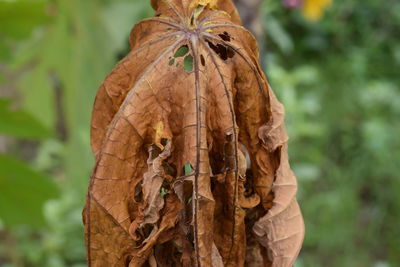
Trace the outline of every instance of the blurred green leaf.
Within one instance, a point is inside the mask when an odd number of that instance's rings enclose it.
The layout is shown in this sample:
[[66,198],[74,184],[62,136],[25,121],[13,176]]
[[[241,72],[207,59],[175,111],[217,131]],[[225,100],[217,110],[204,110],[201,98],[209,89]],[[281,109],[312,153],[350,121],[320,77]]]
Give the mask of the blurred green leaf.
[[28,113],[20,110],[16,110],[14,111],[10,109],[11,100],[5,99],[0,99],[0,133],[8,135],[19,138],[40,139],[51,137],[53,135],[51,131],[44,127],[44,126]]
[[267,28],[267,33],[266,31],[267,36],[271,38],[271,40],[280,48],[283,53],[288,54],[292,52],[294,48],[294,44],[293,41],[288,33],[277,20],[274,16],[265,16],[265,22],[264,22]]
[[36,26],[43,23],[49,21],[49,17],[46,13],[46,8],[48,4],[48,0],[16,0],[12,1],[6,0],[0,0],[0,36],[8,36],[17,39],[23,38],[27,37]]
[[2,72],[0,72],[0,85],[5,82],[5,78]]
[[49,128],[54,127],[57,115],[55,111],[55,91],[52,84],[50,82],[50,70],[47,66],[47,62],[41,59],[39,65],[31,71],[25,74],[19,81],[20,92],[24,95],[23,104],[22,108],[38,121],[46,127]]
[[135,24],[141,19],[151,16],[153,11],[148,1],[128,1],[125,0],[121,1],[112,1],[102,12],[102,20],[106,29],[110,35],[110,37],[113,42],[114,49],[121,50],[128,46],[129,34]]
[[[4,61],[4,62],[9,60],[10,58],[10,51],[8,44],[7,45],[6,40],[0,37],[0,61]],[[0,74],[1,76],[1,72]],[[1,79],[0,81],[1,83]]]
[[43,204],[49,199],[58,197],[59,191],[55,183],[46,176],[33,170],[24,163],[20,161],[0,154],[0,217],[8,227],[20,224],[25,224],[35,226],[40,226],[44,223],[43,210]]

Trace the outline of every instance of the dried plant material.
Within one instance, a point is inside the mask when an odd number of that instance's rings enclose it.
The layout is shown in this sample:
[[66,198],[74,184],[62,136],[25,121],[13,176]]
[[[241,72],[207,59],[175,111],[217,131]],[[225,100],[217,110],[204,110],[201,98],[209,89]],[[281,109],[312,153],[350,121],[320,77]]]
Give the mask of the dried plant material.
[[279,166],[276,171],[276,177],[272,187],[274,194],[273,206],[264,217],[257,221],[253,229],[255,234],[259,241],[264,247],[268,248],[269,258],[273,260],[273,266],[292,266],[300,250],[303,240],[305,229],[300,209],[295,197],[297,190],[297,182],[295,177],[290,168],[287,155],[287,139],[286,132],[284,128],[284,108],[277,100],[272,91],[270,94],[273,123],[260,128],[259,137],[267,144],[271,151],[279,151]]
[[139,235],[135,233],[139,231],[144,237],[146,228],[151,226],[152,230],[143,243],[145,243],[157,232],[158,228],[157,223],[159,219],[159,212],[164,206],[164,197],[166,193],[164,187],[164,194],[162,191],[162,186],[165,179],[172,180],[167,178],[162,165],[165,159],[170,156],[171,150],[171,142],[168,142],[161,155],[158,147],[154,145],[149,148],[149,158],[147,161],[148,169],[143,178],[142,188],[143,194],[143,204],[138,206],[144,206],[140,210],[140,215],[136,217],[134,221],[132,222],[129,231],[136,241],[140,239]]
[[289,166],[287,152],[287,137],[283,123],[284,111],[271,90],[258,64],[258,49],[253,36],[241,26],[237,12],[230,0],[204,1],[151,0],[156,15],[137,24],[130,35],[131,51],[104,80],[97,94],[92,117],[91,145],[97,160],[91,178],[83,217],[85,222],[88,266],[291,266],[299,253],[304,234],[304,225],[295,196],[297,188],[296,180]]

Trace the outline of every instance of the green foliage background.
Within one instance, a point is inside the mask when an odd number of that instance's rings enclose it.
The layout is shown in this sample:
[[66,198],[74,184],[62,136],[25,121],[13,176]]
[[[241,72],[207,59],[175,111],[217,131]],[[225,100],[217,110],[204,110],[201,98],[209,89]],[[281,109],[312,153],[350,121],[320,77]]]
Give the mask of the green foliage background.
[[[303,18],[300,11],[286,8],[277,0],[264,0],[262,12],[265,31],[265,54],[262,60],[271,85],[286,107],[290,146],[291,163],[299,181],[299,199],[306,222],[306,237],[303,249],[295,266],[366,266],[383,267],[400,265],[400,137],[400,2],[396,0],[335,0],[320,22],[309,22]],[[152,15],[148,1],[130,0],[13,0],[0,0],[0,266],[42,266],[46,267],[85,266],[85,254],[81,214],[90,173],[94,162],[89,143],[90,116],[95,93],[100,83],[114,65],[128,51],[128,36],[131,28],[139,19]]]

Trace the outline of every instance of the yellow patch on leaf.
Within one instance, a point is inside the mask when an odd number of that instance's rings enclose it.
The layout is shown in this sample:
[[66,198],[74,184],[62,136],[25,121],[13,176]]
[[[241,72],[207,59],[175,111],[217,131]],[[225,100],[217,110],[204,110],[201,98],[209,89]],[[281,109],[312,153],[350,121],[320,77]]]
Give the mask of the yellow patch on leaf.
[[196,0],[191,3],[191,7],[199,6],[199,5],[203,6],[207,6],[209,8],[213,10],[217,9],[217,4],[218,0]]
[[164,126],[162,121],[161,120],[157,123],[156,128],[155,145],[159,147],[162,151],[164,148],[164,147],[161,143],[161,139],[163,138],[164,130]]

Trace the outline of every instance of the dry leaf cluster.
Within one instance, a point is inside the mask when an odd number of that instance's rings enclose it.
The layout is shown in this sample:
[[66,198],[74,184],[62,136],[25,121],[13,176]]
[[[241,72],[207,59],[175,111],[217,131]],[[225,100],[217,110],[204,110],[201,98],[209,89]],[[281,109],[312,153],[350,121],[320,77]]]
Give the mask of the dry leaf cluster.
[[284,109],[274,96],[258,63],[258,48],[253,36],[242,27],[237,11],[230,0],[152,0],[151,4],[156,11],[155,16],[137,23],[131,34],[131,51],[106,78],[99,89],[93,110],[91,140],[96,162],[91,178],[83,215],[86,232],[88,266],[274,266],[291,266],[298,255],[304,236],[303,220],[296,200],[297,182],[289,166],[287,152],[287,137],[284,126]]

